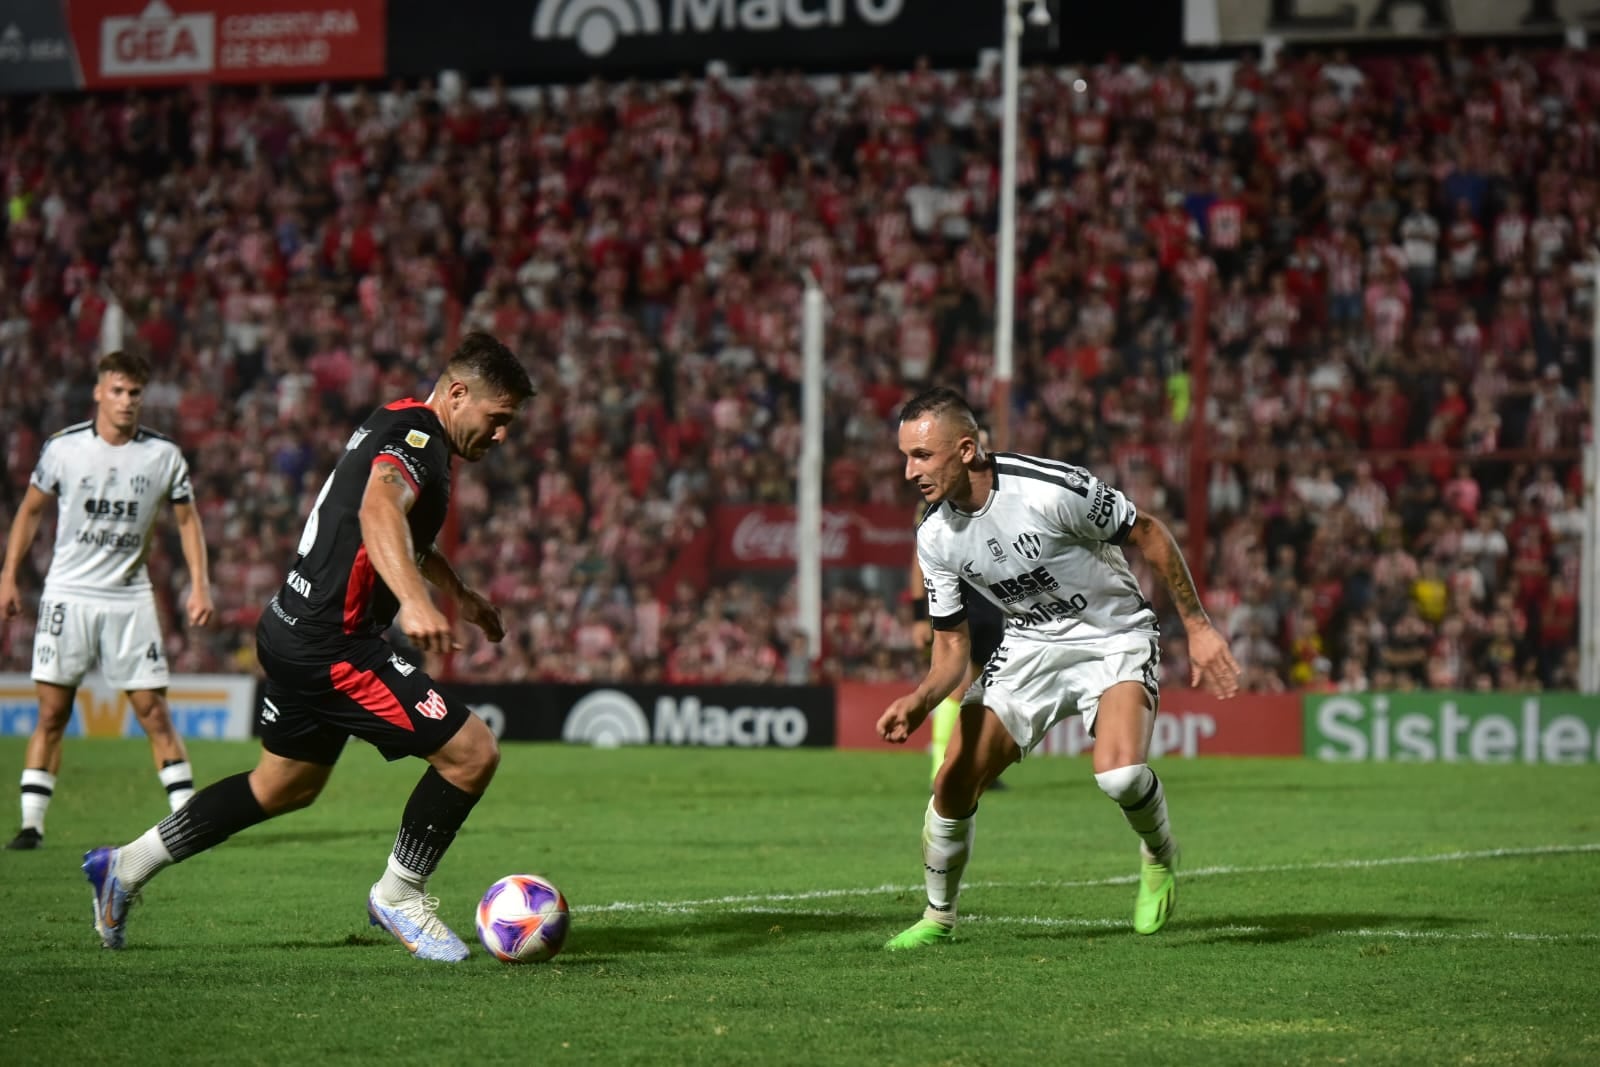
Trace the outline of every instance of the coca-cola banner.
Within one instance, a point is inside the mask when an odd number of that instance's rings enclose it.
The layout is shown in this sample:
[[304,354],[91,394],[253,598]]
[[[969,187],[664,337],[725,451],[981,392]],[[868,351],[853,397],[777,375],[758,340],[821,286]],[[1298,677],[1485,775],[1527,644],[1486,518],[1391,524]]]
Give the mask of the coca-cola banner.
[[84,86],[90,89],[197,82],[250,82],[373,78],[385,74],[386,0],[67,0],[68,18]]
[[[885,504],[824,508],[822,521],[821,556],[824,567],[857,567],[867,565],[909,566],[914,550],[914,513],[908,508]],[[711,566],[718,571],[794,567],[796,560],[796,509],[791,506],[768,505],[764,506],[722,506],[715,509],[711,518],[714,537]]]

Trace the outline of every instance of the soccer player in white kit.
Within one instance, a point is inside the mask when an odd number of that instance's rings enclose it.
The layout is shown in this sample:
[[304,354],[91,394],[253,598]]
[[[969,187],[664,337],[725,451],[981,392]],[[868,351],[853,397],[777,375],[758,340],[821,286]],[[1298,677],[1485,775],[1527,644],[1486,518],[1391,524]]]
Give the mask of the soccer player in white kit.
[[892,743],[904,743],[961,679],[968,658],[969,636],[957,584],[961,581],[999,606],[1006,616],[1004,640],[963,697],[959,725],[948,745],[925,817],[922,843],[928,903],[922,919],[885,944],[890,951],[917,948],[953,937],[961,878],[971,852],[979,797],[1007,766],[1023,758],[1059,719],[1077,713],[1094,739],[1093,764],[1097,784],[1118,805],[1141,842],[1141,871],[1133,926],[1145,935],[1162,929],[1173,909],[1178,848],[1169,828],[1163,786],[1146,762],[1157,706],[1158,631],[1156,613],[1143,596],[1119,546],[1135,544],[1164,581],[1188,634],[1193,682],[1224,698],[1237,693],[1239,670],[1222,635],[1211,626],[1178,545],[1161,520],[1138,513],[1127,497],[1081,468],[1035,457],[984,451],[971,407],[955,390],[935,387],[910,400],[902,411],[898,438],[907,476],[929,505],[916,539],[934,635],[931,670],[914,692],[894,701],[876,724],[880,735]]
[[40,714],[28,744],[21,779],[22,828],[7,849],[33,849],[42,844],[45,818],[60,768],[62,742],[84,674],[98,664],[109,686],[124,691],[149,739],[161,783],[175,812],[193,795],[193,775],[182,739],[172,725],[166,698],[169,674],[158,615],[146,564],[155,514],[164,500],[172,504],[191,584],[185,612],[191,626],[205,626],[213,613],[204,536],[185,459],[175,442],[138,424],[150,367],[141,356],[113,351],[98,363],[94,419],[61,430],[46,441],[9,534],[0,575],[0,616],[9,619],[22,612],[17,573],[32,544],[46,506],[53,497],[59,506],[53,555],[40,598],[32,668]]

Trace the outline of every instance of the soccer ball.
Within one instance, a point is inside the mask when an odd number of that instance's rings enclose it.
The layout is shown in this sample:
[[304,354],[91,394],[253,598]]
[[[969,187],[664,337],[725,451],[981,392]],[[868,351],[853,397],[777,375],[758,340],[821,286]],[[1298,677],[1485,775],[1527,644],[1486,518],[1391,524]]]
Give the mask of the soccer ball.
[[537,875],[519,874],[503,877],[492,884],[481,899],[476,916],[476,930],[483,945],[493,956],[506,963],[527,963],[548,960],[561,951],[569,928],[568,905],[563,895],[551,882]]

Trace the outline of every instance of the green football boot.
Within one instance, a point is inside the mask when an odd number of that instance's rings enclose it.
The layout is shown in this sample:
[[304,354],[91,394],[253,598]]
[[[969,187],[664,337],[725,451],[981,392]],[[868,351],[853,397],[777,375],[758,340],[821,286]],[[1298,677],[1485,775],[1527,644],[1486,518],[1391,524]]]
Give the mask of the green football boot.
[[889,951],[901,951],[953,940],[954,926],[924,918],[885,943],[884,948]]
[[1175,873],[1178,861],[1178,851],[1175,845],[1168,863],[1157,863],[1141,850],[1142,860],[1134,917],[1134,928],[1138,934],[1154,934],[1165,926],[1175,907],[1176,891]]

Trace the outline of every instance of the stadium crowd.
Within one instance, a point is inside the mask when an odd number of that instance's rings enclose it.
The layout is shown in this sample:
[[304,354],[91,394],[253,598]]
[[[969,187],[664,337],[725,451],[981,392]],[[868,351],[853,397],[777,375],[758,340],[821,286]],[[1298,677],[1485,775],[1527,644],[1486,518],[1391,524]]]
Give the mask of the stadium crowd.
[[[156,364],[144,421],[177,437],[189,457],[211,546],[220,626],[187,633],[168,609],[175,671],[252,670],[252,625],[291,562],[300,524],[354,421],[380,401],[425,393],[443,352],[463,328],[487,328],[529,356],[540,392],[507,446],[486,464],[457,467],[456,562],[507,611],[505,645],[470,644],[453,667],[473,679],[769,681],[921,676],[904,583],[830,573],[823,660],[811,663],[794,629],[793,590],[746,574],[679,581],[673,563],[720,503],[791,503],[799,450],[800,274],[809,268],[828,292],[826,501],[914,505],[893,442],[896,407],[912,388],[938,380],[990,403],[998,167],[998,74],[917,70],[830,81],[789,74],[515,92],[442,93],[429,83],[289,102],[264,89],[0,99],[5,258],[0,278],[0,426],[7,464],[0,519],[8,523],[46,433],[86,416],[95,355],[108,346],[138,347]],[[1023,72],[1016,376],[1009,448],[1083,463],[1186,532],[1189,441],[1200,423],[1211,455],[1206,559],[1191,560],[1254,690],[1572,687],[1581,493],[1576,452],[1587,436],[1594,252],[1600,228],[1600,59],[1588,51],[1469,51],[1453,44],[1437,52],[1354,62],[1338,53],[1197,69],[1112,60],[1078,72]],[[27,670],[32,626],[26,617],[0,637],[0,668]],[[159,596],[182,603],[175,549],[152,559]],[[1181,628],[1172,621],[1163,668],[1171,681],[1188,677]],[[1197,406],[1192,373],[1203,355],[1210,389]]]

